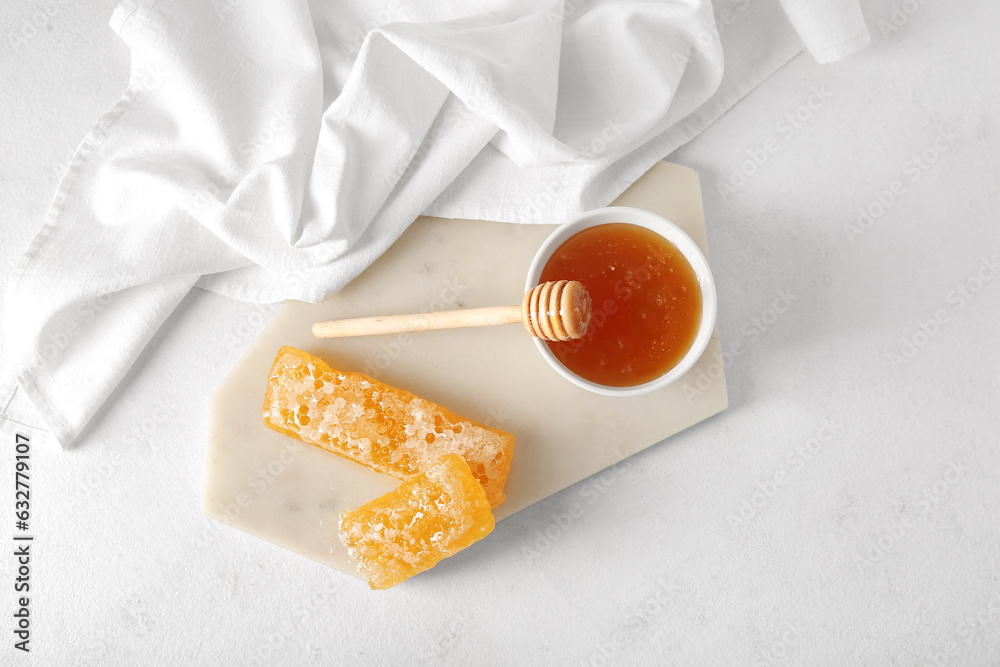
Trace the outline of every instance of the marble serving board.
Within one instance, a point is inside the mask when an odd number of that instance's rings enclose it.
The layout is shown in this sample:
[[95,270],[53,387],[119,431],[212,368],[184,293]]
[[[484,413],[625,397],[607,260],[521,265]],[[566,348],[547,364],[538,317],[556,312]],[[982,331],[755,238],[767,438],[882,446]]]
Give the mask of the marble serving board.
[[[337,535],[339,515],[393,489],[399,481],[265,427],[260,416],[268,372],[279,347],[291,345],[320,356],[337,369],[362,372],[445,406],[456,413],[515,434],[516,442],[504,503],[494,511],[498,521],[723,410],[728,405],[717,331],[699,363],[680,382],[642,397],[608,397],[587,392],[563,379],[544,361],[521,325],[334,340],[314,340],[309,329],[314,322],[330,319],[515,304],[521,301],[525,276],[535,251],[555,227],[420,217],[384,255],[345,288],[318,304],[287,301],[216,391],[212,401],[207,453],[205,510],[211,517],[351,575],[358,575]],[[666,217],[684,229],[708,256],[698,176],[692,169],[660,162],[613,203],[643,208]],[[683,390],[701,372],[715,379],[698,385],[700,393]]]

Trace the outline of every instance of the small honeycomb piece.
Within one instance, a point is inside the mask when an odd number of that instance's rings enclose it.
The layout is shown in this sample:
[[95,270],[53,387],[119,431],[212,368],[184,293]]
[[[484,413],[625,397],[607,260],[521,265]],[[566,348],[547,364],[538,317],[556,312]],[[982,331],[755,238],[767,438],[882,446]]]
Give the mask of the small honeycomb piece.
[[431,402],[361,374],[333,370],[322,359],[286,345],[279,351],[270,372],[262,414],[263,421],[268,427],[403,480],[428,468],[446,454],[458,454],[464,458],[483,487],[492,506],[496,508],[504,499],[504,488],[509,471],[514,441],[513,435],[461,417]]
[[490,506],[482,487],[463,458],[455,454],[448,454],[423,472],[408,479],[394,490],[352,511],[341,513],[340,537],[372,589],[387,589],[433,566],[489,534],[495,525]]

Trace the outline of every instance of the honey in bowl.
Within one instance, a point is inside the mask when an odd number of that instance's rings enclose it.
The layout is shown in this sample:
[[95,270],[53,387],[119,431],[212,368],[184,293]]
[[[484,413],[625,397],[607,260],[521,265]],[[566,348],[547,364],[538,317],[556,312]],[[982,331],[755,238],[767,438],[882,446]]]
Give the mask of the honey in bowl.
[[693,344],[700,326],[702,313],[702,294],[695,271],[677,247],[655,232],[644,227],[625,223],[610,223],[584,229],[568,239],[552,254],[541,274],[540,281],[577,280],[585,286],[593,300],[593,315],[585,337],[576,340],[546,343],[564,366],[586,380],[610,387],[630,387],[650,382],[662,376],[681,361]]

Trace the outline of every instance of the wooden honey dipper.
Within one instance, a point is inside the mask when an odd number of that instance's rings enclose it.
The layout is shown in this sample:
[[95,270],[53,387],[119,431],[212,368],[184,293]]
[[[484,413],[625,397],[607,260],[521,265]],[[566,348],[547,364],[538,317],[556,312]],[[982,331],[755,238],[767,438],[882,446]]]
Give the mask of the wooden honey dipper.
[[337,320],[314,323],[312,330],[316,338],[331,338],[388,334],[407,332],[523,323],[526,330],[534,336],[549,341],[564,341],[584,337],[591,319],[592,311],[591,297],[580,282],[562,280],[542,283],[528,290],[519,306],[506,306],[412,314]]

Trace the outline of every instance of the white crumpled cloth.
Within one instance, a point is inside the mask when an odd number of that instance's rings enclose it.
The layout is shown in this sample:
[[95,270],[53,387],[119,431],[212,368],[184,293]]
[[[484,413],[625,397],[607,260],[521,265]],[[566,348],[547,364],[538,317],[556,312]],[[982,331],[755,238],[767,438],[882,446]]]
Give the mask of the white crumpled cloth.
[[13,422],[47,428],[62,445],[71,444],[166,318],[194,286],[248,301],[317,300],[347,283],[385,250],[418,214],[500,221],[554,223],[581,211],[605,205],[666,154],[691,138],[806,45],[819,61],[835,60],[867,44],[868,35],[856,0],[720,0],[714,9],[708,0],[650,2],[571,0],[546,2],[470,0],[441,3],[329,0],[124,0],[110,23],[133,52],[129,89],[82,142],[55,194],[51,209],[8,286],[5,307],[8,372],[0,386],[0,414]]

